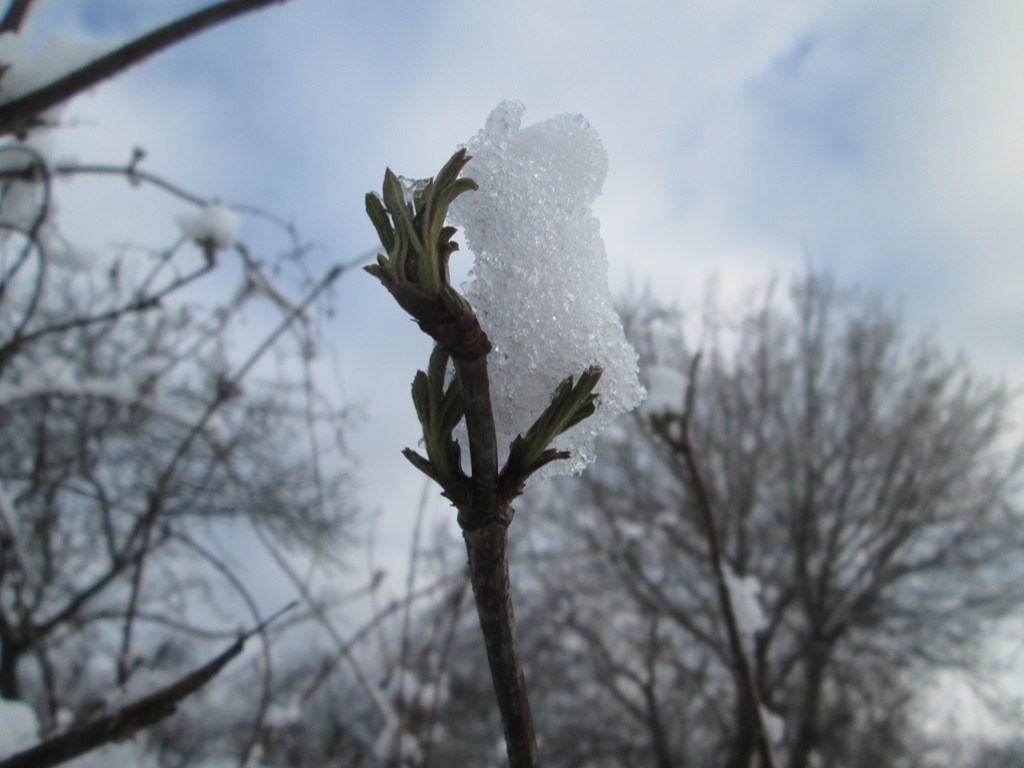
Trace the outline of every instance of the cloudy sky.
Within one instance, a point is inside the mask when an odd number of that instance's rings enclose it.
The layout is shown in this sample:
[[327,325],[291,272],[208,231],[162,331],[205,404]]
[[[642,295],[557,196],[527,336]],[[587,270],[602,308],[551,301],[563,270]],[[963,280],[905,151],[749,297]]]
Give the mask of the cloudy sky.
[[[363,193],[378,188],[386,165],[407,176],[428,176],[481,127],[490,110],[504,98],[525,102],[527,124],[563,111],[584,114],[604,139],[611,168],[597,209],[608,250],[613,291],[650,284],[660,296],[697,308],[712,276],[726,301],[773,276],[789,277],[809,265],[828,268],[843,282],[883,291],[901,306],[912,330],[932,332],[950,349],[963,349],[979,369],[1019,386],[1024,375],[1024,4],[1010,0],[683,1],[535,0],[497,3],[463,0],[429,2],[291,0],[197,38],[73,102],[61,147],[82,159],[124,161],[135,144],[147,147],[149,167],[193,189],[232,202],[253,202],[290,218],[320,247],[313,257],[323,269],[374,247],[373,231],[363,213]],[[380,510],[382,557],[404,551],[404,532],[423,484],[398,453],[419,438],[408,391],[412,373],[425,364],[430,345],[369,276],[353,273],[342,280],[330,337],[337,353],[338,391],[349,402],[362,404],[365,416],[358,436],[364,505]],[[195,0],[44,0],[29,35],[113,42],[204,4]],[[173,233],[175,210],[131,206],[112,219],[111,240]],[[68,205],[66,228],[94,226],[97,217]]]

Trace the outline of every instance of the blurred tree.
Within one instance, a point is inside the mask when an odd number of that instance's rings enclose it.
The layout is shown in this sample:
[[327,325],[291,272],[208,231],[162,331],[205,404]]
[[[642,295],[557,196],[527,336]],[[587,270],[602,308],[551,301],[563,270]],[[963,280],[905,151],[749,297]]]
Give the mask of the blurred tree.
[[1018,768],[1024,764],[1024,741],[1019,739],[998,743],[983,744],[977,751],[970,764],[973,768]]
[[[1023,453],[1010,447],[1010,399],[1006,388],[978,380],[962,357],[950,359],[928,340],[905,342],[899,318],[879,300],[839,289],[826,277],[812,273],[792,285],[787,304],[768,297],[733,321],[711,314],[704,330],[704,361],[693,416],[693,440],[712,494],[728,568],[758,600],[745,611],[758,690],[785,766],[914,764],[913,698],[937,668],[979,675],[986,666],[984,643],[991,626],[1024,606],[1024,535],[1019,500]],[[679,317],[648,299],[627,312],[627,323],[651,392],[651,406],[607,439],[595,470],[539,495],[518,516],[531,527],[523,578],[534,585],[522,608],[523,643],[548,759],[552,765],[748,766],[755,748],[723,626],[692,482],[681,458],[651,427],[651,416],[660,412],[660,434],[676,435],[691,357]]]
[[[260,627],[267,611],[282,607],[261,601],[249,560],[331,562],[355,511],[345,497],[349,475],[341,438],[349,419],[344,409],[318,390],[315,366],[322,299],[346,268],[337,265],[315,278],[305,257],[309,249],[291,226],[253,208],[240,214],[277,229],[278,243],[269,235],[250,245],[237,238],[240,213],[190,192],[145,169],[140,149],[121,166],[63,162],[51,156],[47,133],[60,128],[56,108],[81,91],[204,29],[278,0],[230,0],[212,4],[84,62],[49,52],[40,57],[16,42],[33,2],[10,0],[0,22],[0,190],[0,698],[30,700],[40,715],[44,736],[88,723],[122,699],[184,677],[215,649],[230,645],[242,626]],[[180,217],[181,235],[172,243],[118,246],[102,253],[85,252],[63,237],[54,206],[58,180],[74,177],[79,184],[110,175],[195,213]],[[236,739],[231,751],[244,758],[257,742],[260,722],[270,705],[270,629],[261,629],[260,691],[235,704],[254,725]],[[309,576],[290,572],[311,616],[324,610],[309,590]],[[95,219],[116,226],[117,217],[98,209]]]

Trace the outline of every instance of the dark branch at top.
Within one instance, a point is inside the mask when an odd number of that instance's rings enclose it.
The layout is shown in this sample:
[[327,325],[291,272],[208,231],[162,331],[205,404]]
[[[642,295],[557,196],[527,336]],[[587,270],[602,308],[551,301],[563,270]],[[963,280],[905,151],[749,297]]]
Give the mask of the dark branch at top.
[[16,32],[20,31],[21,26],[34,0],[12,0],[0,24],[0,33],[12,32]]
[[[8,103],[0,106],[0,135],[19,132],[32,123],[39,114],[64,102],[81,92],[106,80],[159,52],[188,38],[240,15],[274,4],[288,2],[288,0],[226,0],[176,20],[147,33],[59,79]],[[8,24],[20,24],[24,13],[30,4],[30,0],[14,0],[2,22],[5,30]]]

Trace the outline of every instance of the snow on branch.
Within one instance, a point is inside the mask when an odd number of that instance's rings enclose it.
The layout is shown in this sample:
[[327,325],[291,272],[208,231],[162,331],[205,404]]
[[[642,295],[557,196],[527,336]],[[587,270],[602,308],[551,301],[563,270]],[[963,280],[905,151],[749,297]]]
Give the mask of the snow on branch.
[[[147,727],[155,724],[174,714],[180,702],[207,684],[234,658],[240,654],[250,633],[239,638],[233,645],[209,662],[171,684],[118,709],[102,715],[0,761],[0,768],[45,768],[63,763],[110,743],[120,741]],[[22,723],[19,730],[25,730]]]
[[637,354],[626,339],[607,286],[608,258],[591,205],[599,194],[607,171],[607,156],[598,135],[581,115],[560,115],[522,129],[523,104],[505,101],[491,113],[483,130],[466,145],[472,159],[467,169],[481,189],[455,200],[451,216],[462,228],[475,261],[465,293],[493,347],[488,360],[499,447],[507,447],[517,434],[524,434],[549,404],[552,392],[566,379],[597,365],[602,371],[596,413],[555,440],[554,448],[571,452],[570,460],[551,463],[544,471],[557,475],[578,472],[595,459],[595,438],[613,419],[637,406],[645,395],[637,375]]
[[239,215],[223,204],[211,203],[202,208],[196,215],[183,215],[178,218],[178,224],[183,234],[208,252],[229,248],[233,246],[237,239],[240,223]]

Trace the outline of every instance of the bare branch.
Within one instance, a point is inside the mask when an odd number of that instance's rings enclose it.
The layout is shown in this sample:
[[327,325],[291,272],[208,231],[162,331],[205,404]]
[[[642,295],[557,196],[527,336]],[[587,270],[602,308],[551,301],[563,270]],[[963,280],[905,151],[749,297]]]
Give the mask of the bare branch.
[[200,207],[207,205],[209,201],[205,198],[200,196],[181,187],[156,174],[139,169],[138,164],[142,157],[141,150],[137,150],[130,163],[124,166],[104,164],[66,164],[54,166],[52,173],[56,176],[70,176],[85,175],[106,176],[115,175],[124,176],[130,184],[135,185],[144,182],[159,188],[185,201]]
[[19,132],[39,114],[60,104],[85,90],[105,81],[167,48],[236,17],[273,4],[282,4],[290,0],[225,0],[169,23],[139,37],[56,81],[0,106],[0,134]]
[[232,646],[209,662],[169,685],[113,712],[99,717],[1,761],[0,768],[45,768],[61,764],[109,743],[127,738],[142,729],[155,724],[174,714],[181,701],[207,684],[234,658],[240,654],[250,633],[239,638]]
[[742,637],[725,571],[726,567],[719,530],[710,491],[697,459],[691,436],[691,426],[697,390],[697,375],[701,356],[698,352],[692,359],[681,424],[681,437],[674,445],[682,454],[692,481],[699,508],[702,514],[720,604],[743,698],[747,701],[750,721],[754,724],[755,738],[762,768],[775,768],[772,752],[761,708],[760,697],[752,666],[743,645]]
[[11,32],[19,32],[23,23],[35,0],[11,0],[10,4],[0,24],[0,34]]
[[345,658],[350,664],[361,686],[378,712],[386,721],[392,719],[394,715],[393,710],[388,701],[382,696],[380,691],[370,680],[353,653],[354,640],[346,643],[327,615],[324,606],[314,599],[308,584],[303,580],[273,544],[265,532],[257,526],[253,529],[278,566],[291,582],[308,606],[313,616],[326,631],[336,647],[340,658]]
[[158,308],[162,300],[213,271],[213,264],[204,264],[193,271],[177,278],[171,283],[150,295],[138,295],[124,305],[93,315],[74,318],[59,322],[22,334],[0,348],[0,369],[6,360],[25,345],[45,337],[108,322],[116,321],[124,316],[146,312]]
[[510,768],[535,768],[539,763],[532,715],[516,633],[508,566],[508,527],[498,522],[491,522],[478,529],[463,531],[469,555],[473,590],[488,660],[494,690],[502,717]]

